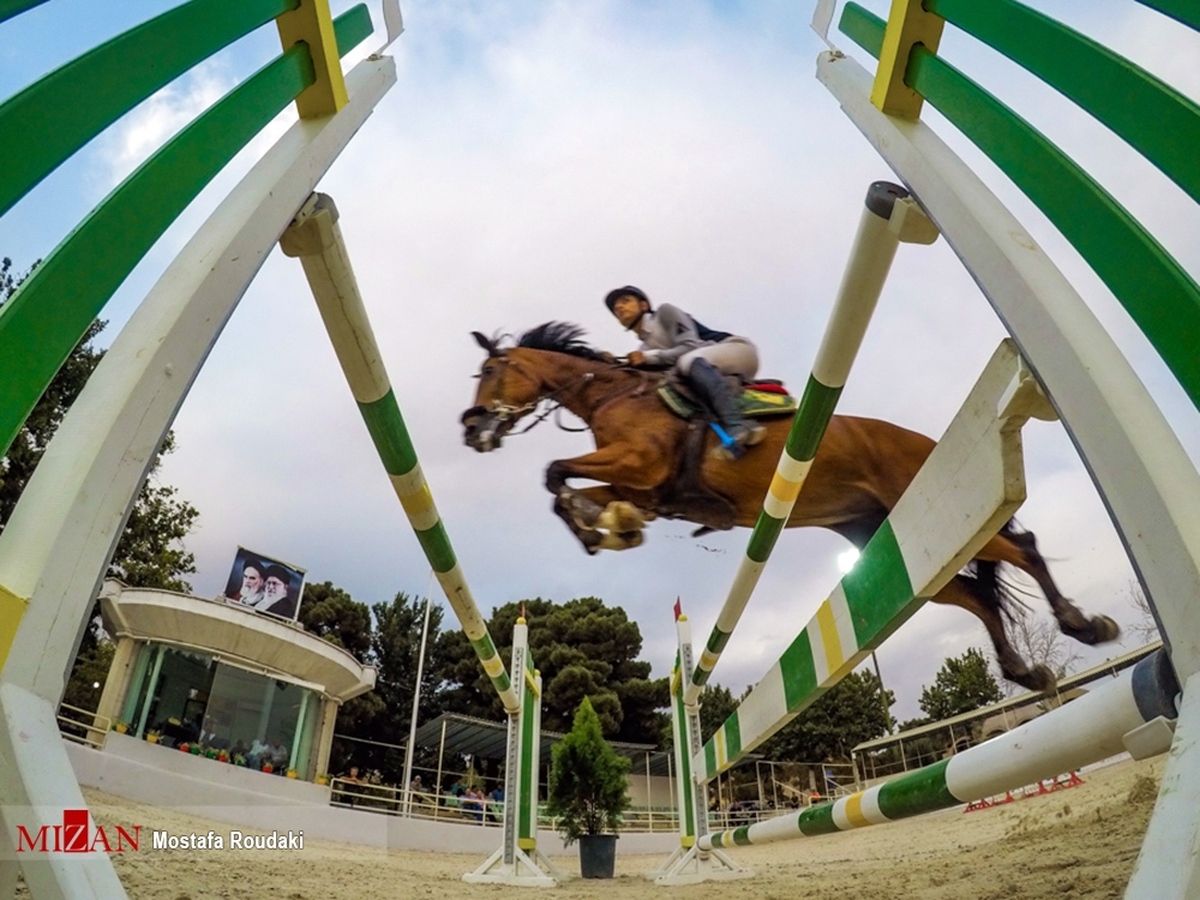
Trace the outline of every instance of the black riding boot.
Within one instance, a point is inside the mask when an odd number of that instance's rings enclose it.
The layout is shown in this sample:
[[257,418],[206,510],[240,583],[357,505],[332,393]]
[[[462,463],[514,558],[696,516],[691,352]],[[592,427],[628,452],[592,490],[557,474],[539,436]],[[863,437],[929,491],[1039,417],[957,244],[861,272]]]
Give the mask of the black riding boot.
[[728,445],[723,441],[714,451],[715,455],[728,459],[739,459],[747,447],[761,442],[764,429],[759,425],[748,420],[742,415],[737,397],[724,376],[718,369],[703,359],[697,359],[692,362],[688,375],[691,385],[698,391],[717,417],[719,423],[732,440],[732,445]]

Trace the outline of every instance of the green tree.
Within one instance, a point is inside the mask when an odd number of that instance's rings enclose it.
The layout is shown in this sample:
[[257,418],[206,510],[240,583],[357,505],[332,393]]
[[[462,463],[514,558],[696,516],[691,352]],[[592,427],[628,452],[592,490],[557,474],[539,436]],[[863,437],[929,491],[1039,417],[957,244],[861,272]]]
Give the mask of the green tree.
[[194,555],[185,549],[182,542],[191,531],[199,514],[198,510],[186,501],[179,498],[176,487],[157,484],[157,472],[162,456],[174,450],[174,434],[169,432],[131,511],[117,546],[107,574],[120,579],[131,587],[154,588],[190,593],[192,585],[182,576],[196,572]]
[[933,722],[955,716],[1001,700],[1003,695],[995,679],[989,671],[987,658],[978,648],[969,648],[961,657],[947,658],[936,676],[934,685],[923,688],[919,705]]
[[[559,604],[541,598],[505,604],[494,611],[487,625],[506,666],[511,653],[511,632],[517,618],[525,607],[532,657],[543,678],[543,727],[552,731],[567,731],[581,700],[588,698],[607,736],[624,741],[659,743],[666,731],[667,679],[650,679],[651,665],[636,658],[642,647],[640,631],[620,607],[606,607],[600,598],[586,597]],[[446,710],[495,720],[504,716],[502,707],[467,638],[458,630],[445,634],[445,678],[449,686],[444,698]]]
[[370,610],[367,605],[354,601],[350,594],[326,581],[319,583],[306,583],[299,608],[298,620],[305,630],[349,652],[361,663],[370,663],[372,631]]
[[[375,689],[348,701],[339,709],[331,769],[338,773],[353,764],[365,769],[378,769],[387,781],[400,783],[405,754],[399,747],[407,744],[411,724],[412,702],[420,650],[425,605],[401,592],[390,602],[368,605],[355,601],[348,592],[327,582],[306,584],[299,620],[306,630],[352,653],[360,662],[374,666],[377,672]],[[443,665],[440,636],[443,610],[435,605],[430,611],[430,626],[421,691],[419,723],[436,716],[441,710],[440,695]]]
[[627,758],[619,756],[603,737],[600,720],[586,696],[576,712],[570,732],[554,748],[547,795],[547,808],[550,815],[557,818],[556,826],[568,844],[584,836],[616,831],[620,823],[620,815],[629,805],[627,777],[631,764]]

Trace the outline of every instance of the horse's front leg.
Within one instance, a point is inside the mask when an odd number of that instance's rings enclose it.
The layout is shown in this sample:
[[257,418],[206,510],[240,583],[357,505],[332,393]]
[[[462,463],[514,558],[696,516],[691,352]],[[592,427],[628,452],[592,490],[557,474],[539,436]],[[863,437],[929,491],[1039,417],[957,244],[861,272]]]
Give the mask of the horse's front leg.
[[[626,484],[612,479],[622,477],[639,482],[644,478],[632,478],[628,470],[630,454],[620,448],[605,448],[578,458],[553,462],[546,470],[546,486],[555,496],[553,509],[580,541],[589,554],[605,549],[619,550],[639,546],[643,541],[642,530],[647,517],[637,506],[621,498],[613,485]],[[575,477],[608,482],[603,485],[575,490],[568,485],[568,480]]]

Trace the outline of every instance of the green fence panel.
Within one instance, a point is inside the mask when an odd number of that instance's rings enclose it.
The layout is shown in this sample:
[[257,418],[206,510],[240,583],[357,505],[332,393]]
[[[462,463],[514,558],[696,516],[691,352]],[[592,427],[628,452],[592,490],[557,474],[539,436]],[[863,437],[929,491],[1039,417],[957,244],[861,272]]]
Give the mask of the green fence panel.
[[1132,62],[1062,24],[1013,0],[925,0],[924,6],[1016,62],[1059,91],[1119,135],[1200,203],[1200,106]]
[[[204,186],[269,122],[315,80],[308,46],[300,44],[258,71],[186,127],[116,188],[45,260],[0,310],[0,454],[7,450],[28,413],[96,315],[144,255]],[[361,4],[334,21],[339,51],[344,54],[370,33],[369,15]]]
[[[1200,333],[1200,287],[1128,211],[1057,147],[1012,110],[940,58],[917,45],[909,59],[905,81],[992,159],[1074,246],[1121,303],[1157,351],[1196,406],[1200,409],[1200,354],[1196,350],[1196,335]],[[878,57],[886,23],[854,2],[846,5],[839,28],[867,51]]]
[[0,216],[45,177],[91,139],[147,97],[206,58],[297,5],[298,0],[193,0],[119,35],[58,68],[0,105],[0,133],[6,136],[0,144]]

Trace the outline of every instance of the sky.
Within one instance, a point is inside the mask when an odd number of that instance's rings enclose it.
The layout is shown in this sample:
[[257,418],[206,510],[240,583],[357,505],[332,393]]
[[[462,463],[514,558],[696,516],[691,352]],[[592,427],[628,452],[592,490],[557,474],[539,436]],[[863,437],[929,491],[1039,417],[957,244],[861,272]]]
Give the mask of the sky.
[[[810,3],[765,2],[411,0],[402,4],[407,32],[391,47],[400,79],[318,187],[334,198],[361,290],[423,469],[475,597],[484,611],[519,598],[601,597],[639,623],[654,676],[667,675],[675,652],[671,607],[680,598],[699,642],[706,637],[734,577],[749,530],[693,538],[688,523],[655,521],[640,549],[588,557],[553,513],[541,480],[548,461],[590,451],[589,436],[558,431],[551,420],[484,456],[464,447],[458,417],[470,404],[481,355],[469,332],[517,334],[550,319],[577,322],[594,345],[621,354],[636,345],[602,306],[608,289],[630,283],[718,328],[747,335],[760,347],[761,374],[803,388],[843,272],[869,182],[895,178],[813,75],[822,42],[809,28]],[[223,589],[238,545],[297,565],[370,604],[428,592],[429,570],[363,427],[298,264],[275,251],[243,298],[173,423],[177,446],[158,476],[201,511],[186,547],[196,556],[195,593],[213,597]],[[1004,333],[978,287],[945,242],[901,248],[839,408],[940,436]],[[22,270],[45,254],[162,140],[279,50],[272,29],[265,29],[205,63],[132,111],[0,219],[0,253]],[[1086,608],[1130,625],[1142,621],[1129,598],[1134,575],[1101,502],[1060,423],[1030,422],[1025,431],[1028,498],[1017,519],[1036,534],[1061,588]],[[948,29],[940,52],[1016,108],[1082,163],[1147,225],[1193,275],[1200,273],[1200,212],[1180,191],[1099,125],[989,49]],[[836,584],[845,540],[816,528],[785,532],[713,677],[738,693],[765,673]],[[1200,418],[1117,303],[1065,241],[979,152],[930,109],[924,117],[987,182],[1068,276],[1132,362],[1194,460],[1200,459]],[[0,27],[0,96],[6,97],[90,46],[174,5],[164,0],[97,5],[81,0],[53,0]],[[1133,59],[1194,99],[1200,98],[1200,37],[1131,0],[1031,3]],[[917,717],[921,687],[932,683],[944,659],[990,643],[978,621],[960,610],[926,606],[877,652],[899,719]],[[146,257],[105,309],[107,345],[189,235],[295,116],[289,109],[228,167]],[[1142,644],[1129,627],[1120,643],[1080,649],[1079,669]],[[832,42],[872,70],[873,60],[834,30]],[[1032,616],[1049,617],[1040,595],[1029,601]],[[373,36],[350,63],[381,42]],[[884,0],[864,4],[885,16]]]

